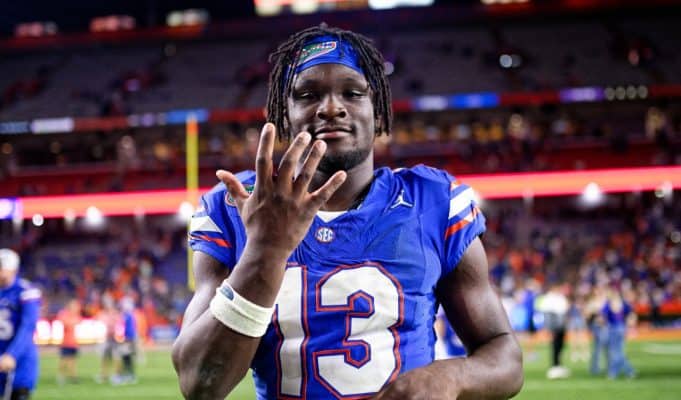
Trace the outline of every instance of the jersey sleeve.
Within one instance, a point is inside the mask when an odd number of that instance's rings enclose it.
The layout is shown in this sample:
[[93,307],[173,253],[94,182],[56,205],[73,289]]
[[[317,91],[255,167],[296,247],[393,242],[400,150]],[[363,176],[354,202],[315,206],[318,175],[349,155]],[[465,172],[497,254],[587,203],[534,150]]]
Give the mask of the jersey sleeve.
[[[245,242],[245,232],[235,205],[223,183],[215,186],[212,190],[201,197],[199,206],[191,218],[189,232],[189,245],[193,251],[200,251],[209,255],[217,260],[231,270],[237,262],[237,248]],[[242,181],[248,192],[252,191],[255,175],[254,171],[245,171],[235,175]]]
[[6,353],[17,359],[33,344],[33,336],[39,316],[41,299],[41,292],[38,288],[27,286],[22,289],[20,294],[21,312],[20,322],[15,331],[14,336],[7,348]]
[[445,264],[443,270],[444,276],[455,269],[469,245],[476,238],[485,232],[485,218],[478,206],[475,200],[475,195],[473,189],[450,176],[448,215],[444,236],[445,244]]
[[237,236],[234,216],[229,211],[229,195],[223,184],[219,184],[210,191],[202,196],[198,207],[192,216],[189,226],[189,245],[192,250],[205,253],[214,258],[231,270],[236,265],[235,247]]

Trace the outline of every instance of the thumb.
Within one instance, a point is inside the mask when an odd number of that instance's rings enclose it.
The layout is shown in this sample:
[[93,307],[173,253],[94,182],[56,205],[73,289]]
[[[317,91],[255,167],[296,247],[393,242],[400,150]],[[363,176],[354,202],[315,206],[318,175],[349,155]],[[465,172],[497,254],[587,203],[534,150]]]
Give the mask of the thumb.
[[223,170],[216,171],[216,175],[219,180],[224,183],[229,193],[237,204],[239,210],[241,210],[243,204],[250,196],[240,181],[235,175],[230,172]]

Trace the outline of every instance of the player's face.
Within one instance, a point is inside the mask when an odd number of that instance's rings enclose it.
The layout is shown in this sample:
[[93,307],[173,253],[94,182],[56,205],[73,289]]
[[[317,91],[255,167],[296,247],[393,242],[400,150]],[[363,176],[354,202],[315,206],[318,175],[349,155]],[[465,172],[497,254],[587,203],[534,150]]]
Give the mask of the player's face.
[[372,92],[364,75],[346,66],[338,64],[320,64],[303,71],[294,78],[291,96],[287,99],[288,109],[289,133],[294,135],[302,131],[308,131],[314,139],[324,140],[327,145],[327,150],[317,169],[326,174],[331,174],[339,170],[349,170],[366,160],[372,154],[375,126]]
[[17,271],[16,270],[6,269],[0,269],[0,287],[7,287],[11,285],[14,281],[16,277],[17,273]]

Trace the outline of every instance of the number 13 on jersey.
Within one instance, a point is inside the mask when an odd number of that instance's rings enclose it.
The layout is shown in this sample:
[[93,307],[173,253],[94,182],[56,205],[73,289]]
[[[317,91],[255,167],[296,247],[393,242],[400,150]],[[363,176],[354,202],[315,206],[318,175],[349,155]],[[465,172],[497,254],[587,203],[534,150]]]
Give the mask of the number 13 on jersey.
[[[312,373],[317,381],[337,397],[342,398],[362,397],[378,391],[398,374],[401,366],[397,328],[402,322],[404,303],[401,285],[385,268],[375,263],[364,263],[356,265],[339,267],[323,276],[316,284],[314,304],[307,304],[308,282],[307,270],[304,265],[288,265],[276,304],[274,323],[279,340],[276,357],[279,394],[286,397],[306,397],[306,378]],[[310,320],[316,315],[322,317],[326,313],[340,313],[344,316],[345,326],[314,326],[315,330],[325,332],[338,331],[342,337],[329,343],[328,339],[310,342]],[[359,360],[353,358],[350,351],[351,346],[363,346],[365,356]],[[311,371],[307,371],[307,356],[312,358]],[[360,299],[369,307],[356,307]],[[308,351],[308,346],[313,346],[312,351]]]

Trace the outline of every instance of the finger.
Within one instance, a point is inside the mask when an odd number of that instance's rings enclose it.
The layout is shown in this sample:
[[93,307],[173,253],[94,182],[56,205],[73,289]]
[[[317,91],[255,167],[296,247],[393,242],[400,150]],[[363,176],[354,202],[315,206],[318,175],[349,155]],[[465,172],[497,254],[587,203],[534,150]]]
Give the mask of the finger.
[[313,145],[298,175],[295,180],[294,187],[294,193],[299,195],[307,192],[309,184],[316,171],[320,161],[326,150],[327,146],[325,142],[321,140],[317,140]]
[[291,185],[292,183],[295,170],[301,157],[308,145],[311,139],[310,133],[303,131],[296,136],[293,142],[286,151],[281,160],[279,166],[277,180],[277,184]]
[[347,177],[347,173],[344,171],[337,171],[332,177],[328,179],[322,187],[310,194],[310,200],[312,207],[315,213],[320,207],[326,203],[329,199],[340,187],[345,181]]
[[256,171],[256,184],[255,191],[258,191],[258,187],[269,187],[272,181],[273,164],[272,160],[275,136],[275,126],[271,123],[266,123],[262,130],[256,155],[256,161],[255,165]]
[[223,170],[219,170],[215,172],[219,180],[223,182],[227,188],[228,192],[235,201],[239,210],[241,210],[244,201],[248,199],[249,195],[245,188],[238,178],[233,174],[227,171]]

